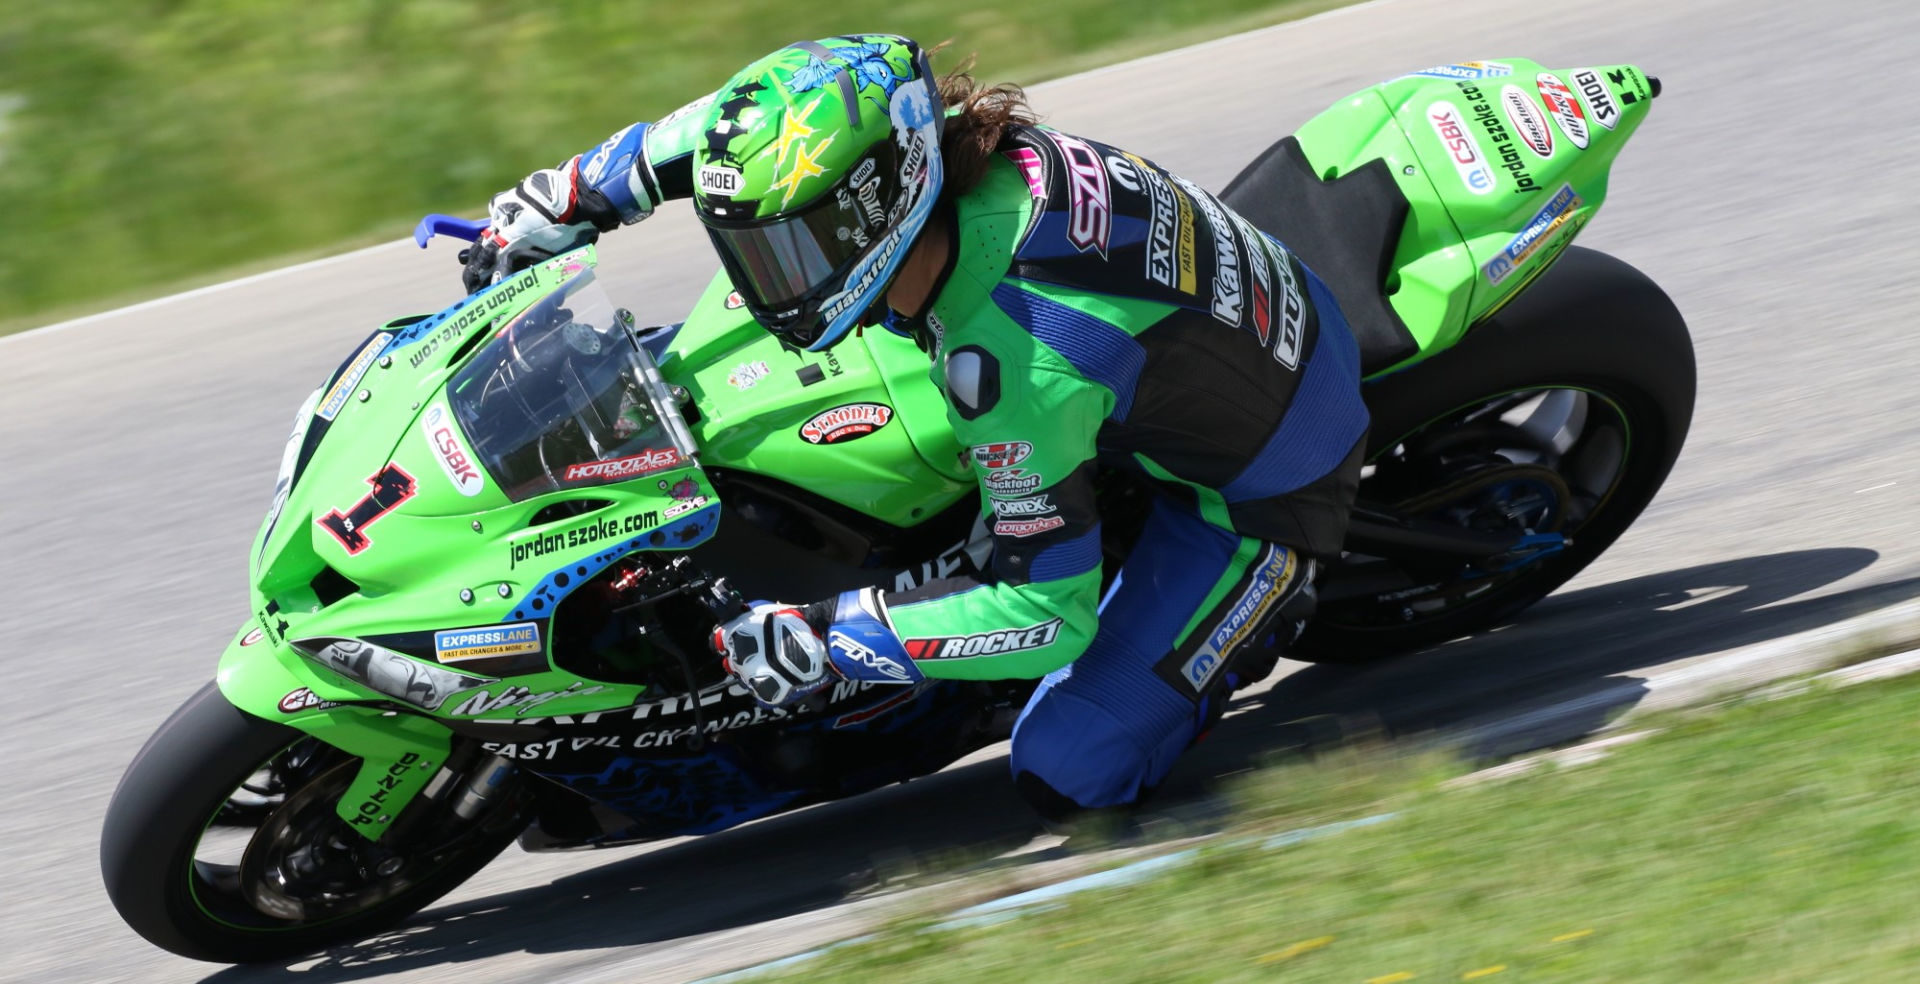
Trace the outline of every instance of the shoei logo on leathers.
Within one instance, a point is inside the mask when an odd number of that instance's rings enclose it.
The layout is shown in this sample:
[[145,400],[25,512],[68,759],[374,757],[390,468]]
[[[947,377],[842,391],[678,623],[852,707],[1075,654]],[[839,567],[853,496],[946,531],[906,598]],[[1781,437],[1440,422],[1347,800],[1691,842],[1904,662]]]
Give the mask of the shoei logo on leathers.
[[916,660],[944,659],[996,655],[1041,648],[1055,642],[1063,620],[1056,618],[1037,625],[961,636],[903,640],[909,656]]

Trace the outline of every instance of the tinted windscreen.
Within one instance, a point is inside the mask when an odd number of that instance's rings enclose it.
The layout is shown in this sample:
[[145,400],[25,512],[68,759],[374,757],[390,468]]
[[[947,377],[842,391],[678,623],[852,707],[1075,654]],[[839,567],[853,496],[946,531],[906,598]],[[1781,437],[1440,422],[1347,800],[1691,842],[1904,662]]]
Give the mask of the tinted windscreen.
[[490,340],[448,385],[449,404],[483,465],[512,500],[518,501],[552,491],[625,481],[682,464],[690,450],[677,444],[664,416],[675,412],[661,405],[646,384],[646,367],[626,328],[626,316],[614,308],[589,269],[528,309]]

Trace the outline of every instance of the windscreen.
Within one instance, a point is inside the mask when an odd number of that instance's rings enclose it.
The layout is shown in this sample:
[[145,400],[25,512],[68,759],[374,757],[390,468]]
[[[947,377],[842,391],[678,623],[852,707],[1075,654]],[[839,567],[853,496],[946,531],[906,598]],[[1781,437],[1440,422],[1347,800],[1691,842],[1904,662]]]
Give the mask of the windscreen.
[[682,465],[693,450],[687,430],[648,355],[631,340],[629,314],[615,308],[588,269],[530,308],[497,334],[454,377],[448,387],[449,404],[485,468],[514,502],[553,491],[623,482]]

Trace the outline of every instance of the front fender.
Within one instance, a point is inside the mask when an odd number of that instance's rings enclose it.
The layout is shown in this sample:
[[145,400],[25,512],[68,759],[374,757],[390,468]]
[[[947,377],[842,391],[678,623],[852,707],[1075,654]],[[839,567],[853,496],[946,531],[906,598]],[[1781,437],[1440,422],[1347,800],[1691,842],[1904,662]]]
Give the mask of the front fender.
[[453,735],[439,721],[420,715],[340,702],[347,701],[386,701],[386,698],[306,660],[288,646],[249,621],[223,653],[215,680],[225,699],[247,713],[292,727],[362,760],[358,773],[335,807],[342,818],[365,837],[376,841],[427,783],[447,757]]

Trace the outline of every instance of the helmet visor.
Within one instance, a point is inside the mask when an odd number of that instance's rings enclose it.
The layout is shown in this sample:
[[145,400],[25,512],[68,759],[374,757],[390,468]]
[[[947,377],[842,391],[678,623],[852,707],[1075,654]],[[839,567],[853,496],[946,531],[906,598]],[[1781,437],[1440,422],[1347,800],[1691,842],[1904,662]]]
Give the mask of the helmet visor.
[[732,281],[751,306],[778,315],[800,307],[810,295],[832,282],[873,239],[852,195],[842,188],[802,211],[779,218],[737,225],[708,219],[708,229]]

